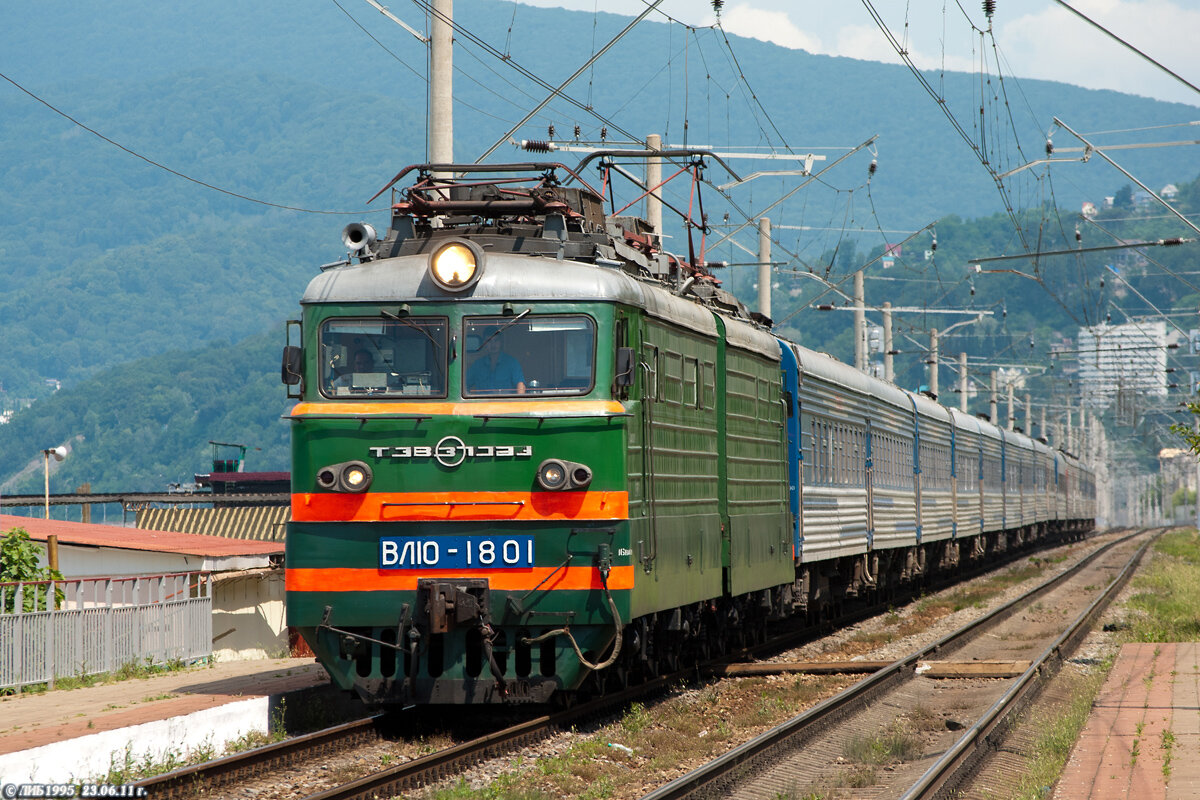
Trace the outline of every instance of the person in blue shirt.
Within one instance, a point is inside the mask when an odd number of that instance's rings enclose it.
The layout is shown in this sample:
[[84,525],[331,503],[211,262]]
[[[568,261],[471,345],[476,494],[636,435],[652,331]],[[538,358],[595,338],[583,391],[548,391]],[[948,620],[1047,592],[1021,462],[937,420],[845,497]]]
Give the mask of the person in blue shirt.
[[484,343],[474,363],[468,368],[466,378],[467,392],[473,394],[525,394],[526,386],[522,369],[517,359],[501,350],[500,336],[494,335]]

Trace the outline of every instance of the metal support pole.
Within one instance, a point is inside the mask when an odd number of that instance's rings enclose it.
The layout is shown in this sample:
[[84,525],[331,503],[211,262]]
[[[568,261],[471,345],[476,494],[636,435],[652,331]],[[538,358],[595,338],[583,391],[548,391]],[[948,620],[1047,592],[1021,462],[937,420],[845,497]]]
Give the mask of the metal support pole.
[[[769,217],[763,217],[759,219],[758,232],[758,303],[760,313],[767,318],[771,317],[771,225]],[[856,335],[858,319],[861,312],[856,311]],[[861,278],[856,278],[856,288],[860,285]]]
[[453,163],[453,26],[453,0],[433,0],[433,13],[431,23],[429,136],[429,158],[431,163]]
[[930,356],[929,367],[928,390],[932,396],[936,399],[939,394],[939,377],[938,370],[939,352],[938,333],[937,329],[931,329],[930,334]]
[[963,352],[958,356],[959,363],[960,401],[960,411],[964,413],[968,413],[968,387],[969,389],[967,366],[967,353]]
[[994,424],[998,424],[998,401],[997,397],[998,379],[998,373],[993,369],[990,374],[989,420]]
[[1033,431],[1031,393],[1026,393],[1024,397],[1025,411],[1025,433],[1032,437]]
[[937,379],[937,329],[936,328],[929,331],[929,393],[936,399],[941,386],[938,386]]
[[[662,203],[660,190],[655,189],[662,180],[662,158],[657,156],[652,156],[647,159],[646,176],[646,185],[652,190],[646,197],[646,216],[660,247],[662,246]],[[647,148],[652,151],[661,149],[661,136],[657,134],[650,134],[646,136]]]
[[45,519],[50,520],[49,505],[49,466],[50,450],[47,449],[43,451],[44,460],[45,508]]
[[854,275],[854,334],[855,348],[854,352],[855,368],[860,371],[866,371],[865,342],[865,322],[864,279],[862,270],[857,270]]
[[1014,394],[1014,386],[1011,380],[1007,383],[1007,414],[1006,429],[1010,431],[1014,430],[1015,417]]
[[891,303],[886,300],[882,305],[883,338],[884,360],[884,379],[894,383],[894,359]]

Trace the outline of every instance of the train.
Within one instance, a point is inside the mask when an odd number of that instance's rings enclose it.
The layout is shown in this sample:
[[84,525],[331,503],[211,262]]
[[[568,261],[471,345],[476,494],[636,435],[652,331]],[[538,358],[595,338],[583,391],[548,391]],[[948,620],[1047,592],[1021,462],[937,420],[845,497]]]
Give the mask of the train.
[[[813,621],[831,618],[855,598],[889,598],[932,578],[1037,542],[1085,535],[1095,524],[1095,485],[1090,468],[1068,452],[888,383],[772,334],[770,319],[749,310],[724,288],[691,242],[707,229],[702,215],[685,211],[689,255],[667,253],[658,232],[643,219],[605,210],[624,151],[588,155],[581,164],[413,165],[393,178],[390,228],[382,235],[363,222],[344,228],[345,259],[323,266],[302,295],[300,319],[289,321],[280,374],[291,400],[291,516],[286,535],[287,623],[304,637],[336,685],[374,706],[462,705],[569,701],[763,639],[768,621],[799,615]],[[698,185],[709,153],[663,150]],[[599,189],[582,177],[591,160],[602,175]]]

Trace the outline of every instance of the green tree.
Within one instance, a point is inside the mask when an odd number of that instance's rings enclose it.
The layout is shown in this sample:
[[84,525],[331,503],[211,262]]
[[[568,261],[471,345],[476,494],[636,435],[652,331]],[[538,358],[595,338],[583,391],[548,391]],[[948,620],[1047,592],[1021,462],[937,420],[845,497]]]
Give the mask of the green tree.
[[[30,539],[28,532],[22,528],[18,527],[7,531],[0,541],[0,585],[8,583],[23,583],[56,580],[62,580],[63,576],[59,571],[37,565],[41,548]],[[24,612],[47,610],[47,594],[50,587],[46,587],[26,587],[22,594],[22,607]],[[16,586],[7,588],[2,592],[4,600],[3,613],[13,613],[16,605]],[[61,604],[63,595],[61,590],[55,589],[55,608]]]

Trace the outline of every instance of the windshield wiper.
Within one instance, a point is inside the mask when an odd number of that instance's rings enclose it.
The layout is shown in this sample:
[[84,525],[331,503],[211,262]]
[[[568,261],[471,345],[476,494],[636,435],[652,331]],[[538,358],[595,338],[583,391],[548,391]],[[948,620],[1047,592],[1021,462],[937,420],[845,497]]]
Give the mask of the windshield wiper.
[[[399,315],[393,314],[385,310],[381,309],[380,313],[382,317],[398,322],[411,328],[422,334],[433,346],[435,350],[435,363],[441,378],[441,345],[425,328],[425,326],[414,323],[411,319]],[[389,366],[395,371],[394,364],[388,363]],[[377,343],[375,348],[378,349]]]
[[508,328],[530,313],[532,309],[526,308],[510,320],[501,326],[489,336],[480,344],[479,349],[481,349],[491,341],[502,333]]

